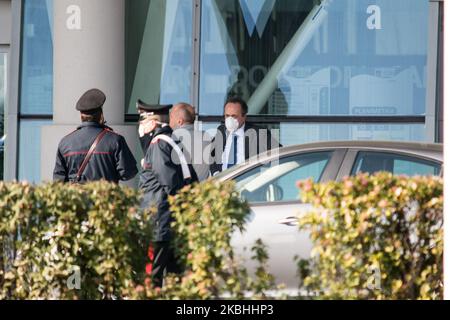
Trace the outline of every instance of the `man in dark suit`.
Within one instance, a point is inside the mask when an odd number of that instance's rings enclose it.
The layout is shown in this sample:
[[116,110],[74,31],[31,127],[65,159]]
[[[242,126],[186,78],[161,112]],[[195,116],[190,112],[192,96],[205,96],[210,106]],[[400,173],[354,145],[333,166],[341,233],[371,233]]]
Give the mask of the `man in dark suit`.
[[231,167],[242,163],[254,156],[263,152],[281,147],[278,141],[271,135],[270,130],[256,126],[247,122],[248,107],[245,101],[237,97],[232,97],[227,100],[224,106],[224,111],[225,123],[219,126],[215,137],[212,142],[212,154],[213,162],[210,168],[212,176]]

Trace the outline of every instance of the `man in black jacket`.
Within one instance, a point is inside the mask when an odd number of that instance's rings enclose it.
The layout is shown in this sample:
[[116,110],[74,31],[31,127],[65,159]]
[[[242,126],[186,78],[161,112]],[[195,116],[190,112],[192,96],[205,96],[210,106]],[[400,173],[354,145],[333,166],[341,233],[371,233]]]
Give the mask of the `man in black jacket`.
[[188,164],[179,145],[179,142],[172,139],[172,130],[168,124],[169,120],[169,111],[172,106],[149,105],[139,100],[138,107],[140,115],[140,125],[139,132],[145,156],[143,163],[143,171],[140,177],[139,188],[143,191],[144,197],[142,203],[143,208],[155,207],[157,211],[153,223],[154,230],[153,239],[153,247],[154,255],[152,266],[152,282],[154,287],[161,287],[163,283],[164,272],[180,274],[183,268],[179,264],[172,245],[172,238],[171,223],[173,219],[167,197],[174,195],[184,186],[198,180],[192,165]]
[[247,123],[247,119],[248,107],[245,101],[237,97],[232,97],[227,100],[224,106],[225,123],[219,126],[215,137],[212,142],[212,154],[213,162],[210,168],[212,176],[235,165],[240,164],[252,157],[263,152],[281,147],[278,141],[274,138],[269,130]]
[[[90,181],[104,180],[117,183],[120,181],[127,181],[135,177],[138,172],[136,161],[127,144],[124,138],[105,125],[102,108],[106,100],[104,93],[97,89],[93,89],[86,92],[78,101],[76,108],[81,114],[82,124],[73,132],[62,139],[58,147],[53,177],[54,181],[73,182],[82,183]],[[98,138],[101,133],[102,135],[101,139],[93,152],[91,157],[87,163],[85,169],[80,172],[80,168],[86,157],[91,147]]]

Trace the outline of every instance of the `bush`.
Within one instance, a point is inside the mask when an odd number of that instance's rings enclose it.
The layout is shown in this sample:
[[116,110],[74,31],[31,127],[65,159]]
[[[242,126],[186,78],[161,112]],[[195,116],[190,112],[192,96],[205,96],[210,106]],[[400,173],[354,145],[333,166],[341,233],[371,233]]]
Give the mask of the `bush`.
[[443,275],[443,181],[438,177],[415,177],[393,176],[387,173],[380,173],[373,176],[362,174],[356,177],[346,178],[341,182],[331,182],[323,184],[314,184],[310,181],[299,182],[303,201],[314,204],[315,209],[299,218],[300,228],[309,231],[314,245],[311,260],[299,262],[303,287],[313,293],[318,293],[320,298],[371,299],[441,299],[443,295],[442,279]]
[[[0,183],[0,299],[179,299],[209,299],[222,297],[239,298],[246,296],[263,299],[267,290],[273,289],[273,277],[266,271],[268,258],[265,246],[261,241],[257,241],[252,249],[253,259],[259,262],[255,278],[251,278],[235,257],[230,242],[234,231],[244,230],[245,219],[249,211],[248,205],[240,199],[231,182],[221,184],[211,181],[186,187],[170,200],[174,216],[175,244],[188,270],[179,279],[176,275],[168,276],[163,290],[152,288],[145,274],[148,247],[151,239],[150,216],[154,210],[139,212],[139,193],[134,190],[103,182],[81,185],[48,184],[37,186],[26,183]],[[79,291],[77,276],[79,275]]]
[[146,222],[148,218],[145,213],[138,213],[139,194],[134,190],[103,182],[85,185],[51,184],[36,186],[26,183],[0,183],[0,299],[109,299],[129,295],[136,284],[142,281],[150,231]]
[[235,231],[244,231],[245,223],[249,210],[248,204],[240,199],[239,194],[235,191],[233,182],[220,183],[210,180],[199,184],[185,187],[175,196],[170,198],[171,209],[175,220],[173,227],[176,235],[175,244],[187,270],[179,279],[175,276],[166,278],[166,283],[161,291],[156,291],[149,287],[138,287],[136,298],[169,299],[212,299],[228,297],[240,299],[245,297],[264,298],[266,290],[273,289],[273,278],[266,270],[267,254],[265,246],[261,241],[257,241],[252,249],[254,255],[253,259],[259,262],[256,278],[249,277],[246,270],[235,257],[231,242],[231,237]]

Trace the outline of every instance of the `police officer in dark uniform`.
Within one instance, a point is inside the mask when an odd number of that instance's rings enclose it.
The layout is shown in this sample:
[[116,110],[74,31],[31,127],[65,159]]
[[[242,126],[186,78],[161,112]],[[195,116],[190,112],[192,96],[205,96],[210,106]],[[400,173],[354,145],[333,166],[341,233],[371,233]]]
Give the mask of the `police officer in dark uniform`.
[[192,165],[188,164],[180,147],[178,146],[179,142],[172,139],[172,130],[168,124],[171,105],[149,105],[139,100],[137,105],[140,116],[139,134],[145,155],[143,162],[143,171],[140,177],[139,187],[143,192],[144,196],[142,204],[142,208],[154,207],[158,209],[154,219],[153,249],[152,280],[154,287],[162,287],[164,272],[179,274],[183,271],[176,257],[172,244],[172,233],[170,224],[173,220],[168,203],[168,196],[174,195],[184,186],[198,180]]
[[106,126],[102,108],[106,100],[104,93],[97,89],[91,89],[82,95],[75,108],[80,111],[82,124],[75,131],[63,138],[59,145],[57,153],[55,169],[53,175],[54,180],[66,182],[83,183],[90,181],[104,180],[117,183],[120,181],[126,181],[135,177],[138,172],[136,161],[125,140],[121,135],[114,133],[112,129]]

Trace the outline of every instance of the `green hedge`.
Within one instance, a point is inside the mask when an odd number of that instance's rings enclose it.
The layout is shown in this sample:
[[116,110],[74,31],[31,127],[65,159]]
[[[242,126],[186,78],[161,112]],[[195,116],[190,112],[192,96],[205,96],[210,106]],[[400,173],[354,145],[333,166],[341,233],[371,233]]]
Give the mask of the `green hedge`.
[[[252,249],[253,257],[258,263],[256,275],[249,275],[235,255],[231,243],[232,233],[244,230],[249,208],[247,203],[241,200],[232,182],[220,183],[211,180],[186,187],[169,200],[175,219],[173,226],[176,236],[175,244],[187,268],[182,276],[169,275],[165,287],[161,290],[154,289],[144,274],[151,231],[149,224],[151,212],[138,211],[140,196],[137,191],[108,183],[96,183],[85,185],[48,184],[37,186],[25,183],[0,183],[0,299],[212,299],[224,297],[237,298],[266,298],[267,291],[275,289],[273,278],[267,271],[267,249],[261,241],[257,241]],[[312,258],[299,263],[303,289],[322,298],[392,299],[442,298],[443,212],[442,180],[438,178],[417,177],[413,178],[397,177],[383,173],[372,176],[364,175],[324,184],[315,184],[310,181],[300,183],[303,201],[313,203],[317,209],[298,218],[301,228],[310,232],[314,247]],[[77,289],[77,275],[80,275],[80,290]]]
[[258,264],[256,275],[250,276],[235,255],[231,243],[232,234],[237,231],[244,231],[246,218],[249,213],[248,204],[240,199],[239,195],[235,190],[233,182],[220,183],[210,180],[199,184],[195,184],[184,188],[175,196],[170,198],[171,209],[175,219],[173,226],[176,236],[176,248],[186,266],[186,272],[179,277],[174,276],[166,278],[167,283],[161,291],[154,290],[149,286],[139,286],[135,298],[166,299],[213,299],[225,297],[239,299],[246,297],[257,298],[265,298],[268,290],[274,289],[273,276],[267,272],[267,251],[265,246],[259,239],[252,248],[253,258]]
[[[0,299],[175,299],[179,298],[206,299],[225,297],[243,298],[247,293],[249,297],[265,297],[266,291],[273,288],[273,277],[266,272],[268,256],[264,244],[259,240],[252,249],[255,259],[259,264],[256,276],[251,278],[236,258],[230,243],[233,231],[244,230],[245,219],[249,211],[248,205],[239,198],[232,183],[221,184],[211,181],[187,187],[170,200],[175,219],[173,227],[177,235],[175,243],[187,267],[186,272],[180,277],[169,275],[163,290],[152,288],[144,269],[148,261],[147,252],[152,232],[149,223],[153,209],[143,213],[138,210],[140,197],[138,191],[103,182],[81,185],[48,184],[37,186],[25,183],[0,183]],[[78,289],[77,274],[80,280]]]
[[323,184],[315,184],[310,181],[299,182],[303,201],[314,204],[315,209],[299,218],[300,228],[309,231],[314,245],[311,260],[299,262],[303,287],[320,298],[371,299],[441,299],[443,295],[442,279],[443,275],[443,180],[435,177],[415,177],[393,176],[387,173],[381,173],[373,176],[363,174],[350,178],[346,178],[341,182],[331,182]]
[[82,186],[76,185],[49,184],[38,186],[25,183],[16,184],[0,183],[0,299],[108,299],[130,295],[137,283],[142,281],[150,231],[147,223],[148,219],[145,213],[138,212],[139,194],[134,190],[107,183],[95,183]]

